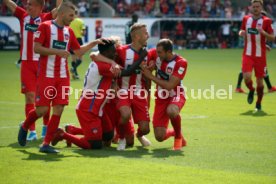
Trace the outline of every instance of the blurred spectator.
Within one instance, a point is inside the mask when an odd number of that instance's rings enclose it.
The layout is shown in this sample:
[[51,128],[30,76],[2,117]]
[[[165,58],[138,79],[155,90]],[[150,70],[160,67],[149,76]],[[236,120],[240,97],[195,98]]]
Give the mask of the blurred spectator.
[[99,5],[99,1],[97,0],[92,0],[91,7],[91,13],[92,17],[98,17],[99,15],[99,10],[100,6]]
[[206,35],[205,34],[201,29],[197,35],[197,39],[199,44],[198,47],[199,48],[206,48],[205,41],[206,43]]
[[78,4],[78,8],[80,16],[83,17],[88,17],[89,7],[89,2],[88,4],[86,0],[81,0]]

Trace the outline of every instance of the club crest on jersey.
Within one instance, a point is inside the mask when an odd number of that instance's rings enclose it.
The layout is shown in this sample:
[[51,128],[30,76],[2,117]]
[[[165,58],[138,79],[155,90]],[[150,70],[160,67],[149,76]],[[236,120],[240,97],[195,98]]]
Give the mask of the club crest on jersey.
[[93,134],[97,134],[98,133],[98,129],[97,128],[93,128],[92,131]]
[[178,74],[180,74],[180,75],[184,73],[185,69],[182,67],[181,66],[178,70]]
[[69,34],[65,34],[64,37],[65,40],[69,40]]
[[36,31],[34,34],[35,39],[36,38],[39,38],[41,33],[40,31]]
[[174,70],[170,67],[168,67],[166,72],[168,73],[172,73],[172,70]]

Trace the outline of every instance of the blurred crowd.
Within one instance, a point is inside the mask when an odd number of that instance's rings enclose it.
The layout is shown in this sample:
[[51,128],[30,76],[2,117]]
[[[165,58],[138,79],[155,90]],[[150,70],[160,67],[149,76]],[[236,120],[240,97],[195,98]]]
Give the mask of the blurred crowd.
[[[237,0],[180,0],[105,0],[116,12],[116,17],[129,17],[135,12],[141,17],[179,17],[212,18],[237,18],[242,17],[249,12],[249,8],[246,5],[250,4],[250,0],[241,1]],[[72,0],[74,4],[78,7],[81,17],[99,17],[99,0]],[[270,16],[276,17],[276,0],[264,0],[264,7]],[[55,5],[55,1],[51,0],[45,0],[45,11],[51,10]],[[1,3],[0,5],[1,15],[10,15],[10,12],[7,11],[7,7]],[[27,0],[14,0],[17,4],[23,7],[26,5]]]
[[[99,0],[70,0],[78,7],[79,15],[82,17],[98,17],[99,15]],[[44,11],[46,12],[50,11],[55,7],[56,3],[54,0],[45,0],[45,6]],[[1,6],[0,8],[2,17],[3,16],[11,16],[11,12],[9,12],[7,8],[4,4],[5,3],[1,2]],[[15,0],[16,4],[24,8],[25,8],[26,4],[27,4],[27,0]]]
[[[212,18],[237,18],[242,17],[249,12],[249,7],[246,5],[250,4],[250,0],[243,1],[219,0],[157,0],[106,0],[116,11],[116,16],[123,17],[128,17],[134,12],[138,13],[140,17],[179,17]],[[276,0],[264,0],[264,6],[266,10],[270,15],[275,16],[276,12]]]

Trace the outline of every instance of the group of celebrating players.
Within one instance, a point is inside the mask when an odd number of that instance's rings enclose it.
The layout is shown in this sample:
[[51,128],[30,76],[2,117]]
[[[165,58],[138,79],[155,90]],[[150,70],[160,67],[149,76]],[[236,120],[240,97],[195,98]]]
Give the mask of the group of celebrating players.
[[[26,146],[28,130],[33,131],[36,120],[43,117],[45,126],[43,126],[45,135],[43,142],[39,149],[40,152],[49,153],[59,153],[54,147],[59,141],[66,140],[68,146],[74,144],[83,149],[100,149],[104,146],[110,146],[113,139],[118,137],[118,145],[117,150],[123,150],[134,145],[134,137],[138,139],[142,146],[150,146],[151,142],[145,136],[150,132],[149,99],[149,93],[152,80],[156,84],[155,101],[153,120],[153,126],[155,139],[160,142],[174,136],[173,150],[180,150],[187,144],[181,130],[181,117],[180,113],[186,101],[182,82],[187,70],[187,60],[173,52],[173,42],[168,39],[161,39],[154,49],[146,50],[147,42],[149,35],[145,24],[135,23],[130,30],[132,42],[122,46],[116,38],[97,39],[81,46],[69,25],[75,17],[76,7],[70,2],[64,2],[57,0],[57,7],[51,13],[42,13],[45,0],[28,0],[26,10],[17,6],[12,0],[4,0],[7,6],[20,21],[21,31],[21,47],[20,56],[22,61],[21,72],[22,93],[26,96],[26,118],[20,126],[18,134],[18,143],[22,146]],[[258,97],[256,106],[260,111],[263,92],[262,80],[266,66],[265,49],[265,41],[274,39],[273,31],[271,27],[271,19],[261,15],[262,5],[262,0],[252,0],[253,11],[252,15],[244,17],[240,35],[245,37],[246,45],[244,50],[242,70],[244,74],[246,84],[250,91],[248,97],[248,103],[252,103],[255,89],[252,84],[251,73],[254,67],[257,80],[257,93]],[[64,130],[59,127],[60,119],[65,106],[69,103],[69,92],[63,90],[71,85],[67,59],[70,55],[70,49],[78,57],[80,57],[98,44],[99,53],[92,53],[90,56],[92,60],[85,75],[84,86],[76,108],[76,113],[80,126],[66,125]],[[45,96],[45,92],[49,87],[54,88],[54,92]],[[107,92],[113,88],[114,95],[110,98]],[[169,120],[173,128],[168,128]],[[152,74],[152,70],[156,70],[156,75]],[[51,107],[52,115],[48,116]],[[135,132],[134,123],[138,127]]]

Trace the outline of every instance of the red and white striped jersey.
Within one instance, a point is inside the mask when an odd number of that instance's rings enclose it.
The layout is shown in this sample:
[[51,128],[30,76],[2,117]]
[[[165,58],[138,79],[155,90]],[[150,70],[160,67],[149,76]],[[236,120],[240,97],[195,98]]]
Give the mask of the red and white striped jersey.
[[[50,48],[65,50],[69,51],[70,49],[72,50],[76,50],[80,48],[80,46],[71,28],[67,27],[69,26],[60,27],[53,21],[47,21],[40,24],[37,31],[35,34],[35,42],[41,43],[43,47]],[[41,55],[39,61],[39,74],[48,78],[65,78],[69,77],[68,64],[67,59],[61,57],[56,55]]]
[[[156,74],[158,78],[164,80],[169,81],[171,76],[174,76],[182,80],[184,77],[186,73],[187,69],[187,61],[183,58],[181,56],[175,55],[175,57],[170,61],[169,62],[165,61],[161,61],[159,57],[156,60]],[[180,81],[180,83],[173,89],[169,91],[169,96],[172,97],[176,95],[177,95],[177,88],[179,88],[179,92],[183,93],[184,92],[184,88],[182,84],[182,81]],[[158,94],[162,95],[161,91],[164,91],[164,89],[160,86],[157,85],[156,97],[159,91],[161,92]]]
[[[125,69],[126,69],[139,59],[139,55],[137,51],[132,48],[131,45],[125,45],[118,48],[117,49],[117,55],[116,62],[120,65]],[[145,79],[144,79],[140,70],[141,69],[137,69],[133,75],[126,77],[122,77],[118,80],[119,86],[122,89],[127,90],[131,88],[131,86],[135,87],[136,91],[134,94],[136,94],[138,93],[140,89],[145,89]],[[148,57],[146,57],[145,60],[146,61],[150,58]],[[149,52],[148,56],[151,54]]]
[[244,17],[242,23],[241,30],[243,30],[246,32],[245,41],[245,45],[243,54],[248,56],[257,57],[261,57],[265,58],[266,56],[266,39],[264,35],[260,34],[257,28],[261,28],[268,33],[271,34],[273,33],[272,23],[271,19],[265,16],[260,17],[262,18],[256,19],[255,19],[251,16],[253,15],[249,15]]
[[42,13],[37,17],[36,18],[32,18],[24,9],[18,6],[17,6],[15,10],[14,15],[15,16],[19,19],[20,24],[21,42],[20,52],[20,56],[22,60],[37,61],[39,60],[39,54],[34,53],[34,34],[37,30],[38,26],[43,22],[52,19],[52,15],[49,11],[49,13]]
[[108,95],[107,90],[111,88],[112,81],[114,76],[112,72],[111,71],[111,65],[107,63],[94,61],[90,64],[85,76],[84,85],[83,91],[78,103],[76,109],[84,111],[91,112],[101,117],[103,113],[103,108],[106,102],[106,96]]

